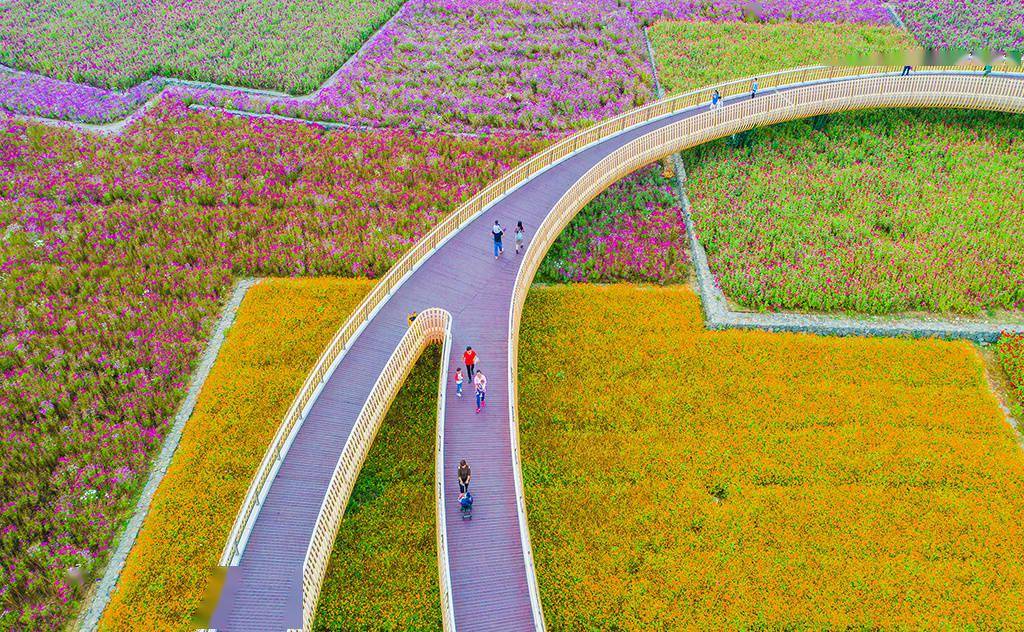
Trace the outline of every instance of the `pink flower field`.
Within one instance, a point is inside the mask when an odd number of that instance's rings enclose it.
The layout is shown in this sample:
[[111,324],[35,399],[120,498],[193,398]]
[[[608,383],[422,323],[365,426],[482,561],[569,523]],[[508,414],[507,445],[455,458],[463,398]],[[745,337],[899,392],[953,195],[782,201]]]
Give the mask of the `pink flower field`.
[[742,305],[757,310],[800,310],[880,313],[915,312],[975,314],[1024,310],[1024,200],[1019,183],[1024,179],[1019,152],[1024,117],[965,111],[904,111],[894,110],[832,117],[824,131],[816,131],[805,121],[761,130],[751,148],[733,149],[721,141],[686,153],[695,225],[709,256],[711,267],[726,295]]
[[678,283],[687,281],[689,269],[685,223],[673,182],[661,176],[661,165],[654,165],[623,179],[601,194],[577,215],[552,246],[538,273],[538,280],[552,282],[619,282]]
[[324,133],[314,127],[191,113],[168,101],[123,137],[106,140],[0,120],[0,433],[0,556],[3,560],[0,629],[55,629],[69,615],[79,594],[66,569],[79,565],[87,576],[101,563],[187,384],[192,367],[233,275],[377,275],[463,198],[539,147],[541,142],[499,137],[480,140],[393,132],[366,134]]
[[923,46],[941,48],[950,47],[974,50],[987,49],[1024,49],[1024,5],[1018,0],[973,0],[966,2],[959,0],[899,0],[895,3],[903,21]]
[[140,0],[132,2],[94,2],[90,0],[10,0],[0,4],[0,63],[59,79],[119,90],[129,89],[155,75],[301,93],[313,91],[399,7],[402,0],[249,0]]

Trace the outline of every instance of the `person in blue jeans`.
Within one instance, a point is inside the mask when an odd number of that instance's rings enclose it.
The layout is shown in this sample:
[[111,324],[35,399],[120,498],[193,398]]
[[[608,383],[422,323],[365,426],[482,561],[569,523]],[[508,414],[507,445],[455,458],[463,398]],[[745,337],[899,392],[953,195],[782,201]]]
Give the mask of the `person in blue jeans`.
[[502,236],[504,232],[504,228],[500,224],[498,220],[495,220],[492,230],[493,242],[493,250],[496,261],[503,251],[502,240]]
[[476,413],[480,413],[482,408],[486,406],[485,400],[486,394],[486,378],[481,371],[477,371],[474,380],[477,407],[476,409]]

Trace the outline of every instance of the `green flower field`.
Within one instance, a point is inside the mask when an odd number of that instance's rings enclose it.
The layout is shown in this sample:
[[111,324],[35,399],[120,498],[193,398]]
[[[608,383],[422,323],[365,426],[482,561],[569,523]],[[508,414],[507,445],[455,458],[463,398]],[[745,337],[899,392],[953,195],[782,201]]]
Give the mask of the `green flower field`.
[[837,116],[822,122],[824,130],[802,121],[758,131],[754,147],[734,150],[725,141],[695,149],[685,156],[690,176],[688,187],[699,235],[725,294],[746,308],[765,310],[843,311],[876,314],[911,312],[990,314],[1024,310],[1024,227],[1021,149],[1024,117],[951,111],[895,111]]

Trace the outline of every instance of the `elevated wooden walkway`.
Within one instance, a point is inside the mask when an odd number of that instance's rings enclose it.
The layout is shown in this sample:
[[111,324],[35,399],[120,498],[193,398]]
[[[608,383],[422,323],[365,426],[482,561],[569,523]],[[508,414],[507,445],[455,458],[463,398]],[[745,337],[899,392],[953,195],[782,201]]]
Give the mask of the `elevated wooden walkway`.
[[[891,69],[868,76],[852,76],[848,69],[809,71],[805,69],[761,78],[762,92],[750,100],[746,80],[719,87],[732,98],[716,111],[709,111],[707,90],[672,98],[585,131],[486,191],[449,223],[429,235],[425,246],[400,262],[339,340],[337,352],[324,363],[263,465],[225,551],[224,564],[233,564],[211,625],[218,630],[250,632],[310,628],[323,573],[344,504],[375,431],[353,433],[368,402],[384,401],[380,377],[409,333],[408,313],[438,307],[449,313],[451,357],[447,359],[440,472],[445,476],[440,494],[439,535],[443,615],[447,629],[508,631],[542,629],[543,619],[533,568],[519,468],[515,379],[519,317],[527,289],[547,248],[571,217],[598,192],[627,173],[678,150],[754,127],[828,112],[875,107],[963,107],[1024,112],[1024,75],[1003,73],[983,78],[980,73],[952,70],[901,77]],[[465,397],[456,399],[450,377],[467,345],[473,345],[488,381],[486,410],[476,415],[471,384],[467,377]],[[460,519],[455,472],[461,458],[473,467],[474,519]],[[506,228],[505,251],[496,261],[492,253],[491,227],[496,219]],[[515,255],[512,230],[518,220],[526,226],[527,253]],[[423,344],[406,343],[410,350],[398,359],[410,366]]]

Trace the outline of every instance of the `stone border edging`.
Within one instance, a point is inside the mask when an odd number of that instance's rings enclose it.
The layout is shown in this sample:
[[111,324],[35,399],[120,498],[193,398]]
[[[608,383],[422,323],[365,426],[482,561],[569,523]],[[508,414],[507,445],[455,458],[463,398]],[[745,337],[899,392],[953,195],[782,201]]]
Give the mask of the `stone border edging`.
[[100,580],[95,592],[88,605],[79,616],[79,631],[92,632],[98,628],[98,624],[116,586],[128,556],[143,525],[155,493],[167,471],[183,433],[185,425],[194,410],[198,398],[241,303],[247,292],[259,279],[244,278],[238,281],[220,316],[191,379],[188,391],[175,416],[170,430],[164,439],[162,448],[150,467],[150,473],[132,516],[126,526]]
[[1014,415],[1013,404],[1013,394],[1005,389],[1012,388],[1005,371],[999,364],[995,348],[981,349],[981,361],[983,378],[993,395],[999,408],[1003,414],[1004,418],[1014,432],[1017,445],[1024,451],[1024,420],[1018,420]]
[[[217,106],[193,103],[188,106],[189,110],[204,112],[216,112],[244,118],[269,120],[314,126],[329,130],[340,130],[358,132],[404,131],[412,133],[418,133],[405,127],[380,127],[331,121],[324,121],[270,113],[264,113]],[[496,135],[473,132],[452,132],[436,130],[421,130],[427,133],[437,133],[456,138],[488,138]],[[515,130],[496,130],[497,133],[520,134],[525,137],[536,136],[530,132]]]

